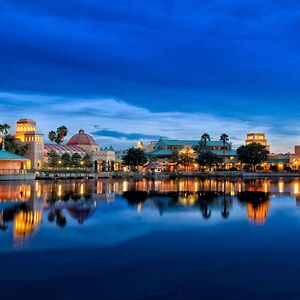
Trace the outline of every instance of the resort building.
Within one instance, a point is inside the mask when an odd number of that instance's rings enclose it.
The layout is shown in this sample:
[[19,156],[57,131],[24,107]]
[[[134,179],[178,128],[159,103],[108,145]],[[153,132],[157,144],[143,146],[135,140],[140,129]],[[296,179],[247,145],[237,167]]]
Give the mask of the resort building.
[[252,143],[257,143],[262,145],[266,147],[266,148],[270,153],[270,146],[268,145],[265,133],[248,133],[246,139],[245,144],[248,145]]
[[[174,171],[174,163],[172,163],[172,159],[176,153],[177,154],[184,153],[196,157],[196,148],[199,147],[199,140],[175,140],[161,139],[155,143],[152,151],[145,152],[147,156],[151,159],[155,158],[164,161],[168,171]],[[225,159],[226,167],[229,168],[233,166],[237,162],[236,159],[237,155],[236,150],[232,149],[231,143],[225,142],[225,147],[222,141],[207,141],[204,149],[211,151],[215,154]],[[188,171],[193,171],[198,169],[198,166],[195,164],[189,168]]]
[[277,171],[283,171],[300,170],[300,146],[295,146],[295,152],[293,153],[279,154],[270,154],[266,163],[263,164],[263,169],[266,171],[272,170]]
[[92,136],[86,133],[81,129],[78,133],[72,136],[69,141],[65,145],[49,144],[45,144],[44,151],[44,162],[46,167],[49,154],[53,151],[60,156],[66,153],[71,156],[76,153],[80,155],[82,158],[87,154],[91,156],[94,166],[95,171],[99,172],[106,171],[114,169],[115,156],[115,152],[112,147],[102,150],[98,144],[95,141]]
[[80,155],[83,158],[87,153],[91,156],[94,166],[95,171],[99,172],[114,169],[115,151],[111,148],[102,150],[98,144],[95,141],[92,136],[86,133],[81,129],[77,134],[73,135],[65,145],[57,144],[44,144],[43,134],[37,131],[36,121],[29,119],[21,119],[17,121],[16,127],[16,131],[13,136],[23,145],[26,145],[28,149],[26,153],[26,168],[38,170],[47,167],[48,157],[52,151],[61,156],[66,153],[71,156],[76,153]]
[[0,150],[0,175],[17,174],[21,174],[26,172],[27,166],[28,165],[30,161],[29,159],[4,150]]
[[16,131],[13,136],[20,141],[23,145],[27,145],[28,148],[26,152],[26,156],[29,160],[29,165],[26,167],[29,169],[42,169],[44,166],[44,145],[43,134],[36,130],[36,121],[29,119],[21,119],[17,121],[16,127]]

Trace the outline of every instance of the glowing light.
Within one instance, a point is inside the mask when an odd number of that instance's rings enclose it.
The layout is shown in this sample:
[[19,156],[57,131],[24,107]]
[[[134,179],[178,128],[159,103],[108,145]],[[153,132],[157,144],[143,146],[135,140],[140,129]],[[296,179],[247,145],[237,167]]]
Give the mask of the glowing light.
[[299,193],[299,184],[297,181],[294,185],[294,193],[297,194]]
[[279,181],[278,184],[278,189],[279,193],[283,193],[284,191],[284,182],[283,181]]
[[61,184],[59,184],[58,189],[58,197],[61,197],[62,193],[62,188]]

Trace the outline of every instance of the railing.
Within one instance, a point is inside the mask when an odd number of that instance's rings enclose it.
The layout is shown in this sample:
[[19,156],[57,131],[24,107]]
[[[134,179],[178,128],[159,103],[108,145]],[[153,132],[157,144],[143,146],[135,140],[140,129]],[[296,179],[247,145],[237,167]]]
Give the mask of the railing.
[[22,174],[26,174],[31,173],[30,170],[20,169],[0,169],[0,175],[11,175]]

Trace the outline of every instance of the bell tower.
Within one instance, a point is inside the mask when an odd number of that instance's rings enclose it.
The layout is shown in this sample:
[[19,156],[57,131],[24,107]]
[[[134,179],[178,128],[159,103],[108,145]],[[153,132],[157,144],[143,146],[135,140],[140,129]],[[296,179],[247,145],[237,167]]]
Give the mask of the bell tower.
[[28,149],[25,156],[30,159],[31,165],[27,168],[36,169],[42,169],[44,166],[44,145],[43,134],[36,130],[36,121],[29,119],[21,119],[17,121],[16,128],[16,132],[13,136],[18,139],[24,146],[27,145]]

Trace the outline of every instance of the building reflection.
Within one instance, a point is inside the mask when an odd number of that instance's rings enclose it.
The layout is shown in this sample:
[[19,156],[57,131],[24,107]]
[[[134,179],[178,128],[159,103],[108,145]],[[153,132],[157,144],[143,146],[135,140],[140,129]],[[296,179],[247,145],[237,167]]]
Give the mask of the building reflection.
[[34,232],[36,232],[42,220],[42,211],[38,210],[34,211],[21,211],[15,216],[14,221],[14,230],[13,228],[14,240],[16,242],[23,242],[29,238]]
[[113,205],[116,198],[124,204],[125,200],[130,209],[136,209],[137,213],[142,213],[146,209],[155,210],[161,215],[176,213],[186,213],[191,212],[196,213],[205,220],[209,220],[213,217],[230,219],[235,205],[241,204],[246,216],[251,223],[262,224],[267,220],[271,202],[271,196],[276,195],[294,197],[298,206],[300,202],[300,183],[299,179],[281,180],[237,180],[227,181],[202,179],[158,180],[144,180],[136,181],[130,180],[66,181],[37,181],[32,183],[20,182],[1,182],[0,187],[0,230],[5,231],[11,227],[15,242],[21,243],[29,239],[40,228],[42,220],[53,224],[58,227],[63,228],[71,224],[84,224],[95,217],[95,213],[101,205]]
[[248,217],[250,221],[259,224],[263,224],[266,220],[268,215],[269,205],[270,205],[269,201],[265,201],[267,202],[260,203],[255,205],[256,204],[251,203],[247,203],[247,211]]
[[270,194],[268,193],[263,192],[259,191],[255,191],[251,192],[248,191],[239,193],[237,197],[240,202],[246,205],[246,209],[249,221],[256,224],[263,224],[266,220],[267,218],[270,205]]

